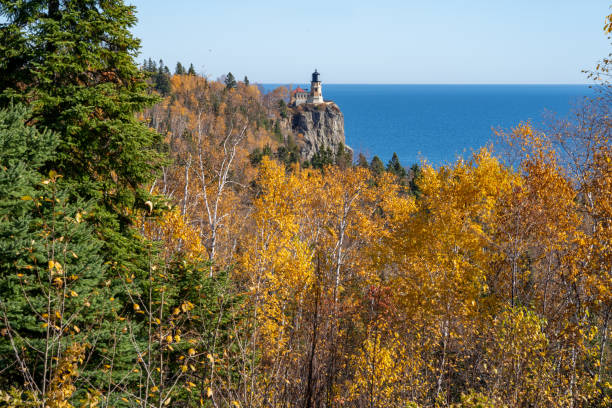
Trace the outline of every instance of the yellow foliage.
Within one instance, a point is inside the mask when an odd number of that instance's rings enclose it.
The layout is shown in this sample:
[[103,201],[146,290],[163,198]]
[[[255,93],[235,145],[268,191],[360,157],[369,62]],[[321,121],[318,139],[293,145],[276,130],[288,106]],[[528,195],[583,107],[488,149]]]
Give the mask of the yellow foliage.
[[[261,98],[256,87],[241,86],[226,93],[223,84],[185,76],[172,77],[174,98],[158,108],[172,118],[166,134],[177,163],[166,170],[161,190],[172,191],[175,208],[143,226],[149,237],[162,241],[167,260],[179,253],[191,262],[209,260],[217,267],[236,264],[231,276],[246,300],[248,339],[241,338],[241,327],[232,333],[243,354],[262,358],[250,366],[249,405],[285,406],[289,397],[312,405],[401,407],[412,406],[502,407],[521,406],[585,406],[605,400],[605,375],[609,376],[609,345],[604,350],[612,301],[610,240],[612,228],[612,162],[608,136],[597,136],[580,180],[569,174],[550,137],[523,123],[503,136],[516,154],[503,163],[486,147],[474,153],[472,158],[437,168],[424,164],[418,180],[419,198],[414,198],[386,171],[374,178],[367,168],[288,169],[265,156],[256,171],[248,163],[248,146],[274,145],[266,131],[247,124],[251,98]],[[187,375],[197,370],[195,346],[189,349],[179,370]],[[191,314],[193,303],[178,303],[172,312],[173,319]],[[206,354],[210,366],[229,364],[226,354]],[[166,335],[166,343],[179,342],[181,337]],[[212,381],[203,389],[212,397]]]
[[61,359],[49,384],[48,391],[44,397],[46,406],[50,408],[71,408],[72,406],[69,401],[76,388],[73,384],[74,380],[78,377],[78,366],[83,363],[86,346],[78,344],[73,344],[66,349]]

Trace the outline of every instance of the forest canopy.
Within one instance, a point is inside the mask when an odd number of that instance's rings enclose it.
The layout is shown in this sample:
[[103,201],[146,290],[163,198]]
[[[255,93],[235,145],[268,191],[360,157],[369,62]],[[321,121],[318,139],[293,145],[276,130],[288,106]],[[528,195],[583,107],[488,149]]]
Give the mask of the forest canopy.
[[[178,62],[173,74],[162,61],[135,62],[140,43],[130,32],[136,21],[135,8],[119,0],[0,0],[0,185],[0,406],[18,407],[609,407],[612,403],[612,369],[609,327],[612,311],[612,172],[609,55],[590,74],[599,93],[581,104],[570,118],[556,120],[546,131],[526,122],[496,133],[503,149],[483,147],[469,158],[436,168],[424,162],[406,170],[395,153],[386,166],[378,156],[369,161],[361,154],[354,164],[344,152],[320,151],[310,163],[300,162],[293,139],[278,126],[286,114],[286,87],[265,93],[245,77],[242,82],[230,73],[215,81]],[[612,32],[612,16],[608,16],[604,32]]]

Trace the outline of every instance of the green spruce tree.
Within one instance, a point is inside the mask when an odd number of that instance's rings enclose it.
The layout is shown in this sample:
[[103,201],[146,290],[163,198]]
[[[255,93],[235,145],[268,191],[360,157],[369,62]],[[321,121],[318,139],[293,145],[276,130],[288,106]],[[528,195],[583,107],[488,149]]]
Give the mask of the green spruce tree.
[[336,165],[343,169],[351,167],[352,163],[352,151],[346,148],[343,143],[340,143],[337,150],[335,157],[335,161]]
[[170,72],[168,68],[160,58],[158,69],[153,77],[155,90],[161,94],[161,95],[165,96],[169,94],[171,90],[170,77]]
[[392,157],[390,161],[388,162],[386,170],[391,173],[398,177],[400,179],[402,179],[406,177],[407,173],[403,166],[402,166],[396,153],[394,152]]
[[279,105],[279,112],[281,117],[283,118],[287,118],[288,116],[288,109],[287,105],[283,99],[280,99],[278,103]]
[[[139,120],[137,114],[159,100],[149,94],[146,73],[137,66],[134,59],[140,43],[128,31],[136,22],[134,7],[125,5],[122,0],[25,0],[20,2],[0,1],[0,11],[5,23],[0,26],[0,107],[9,107],[13,103],[21,102],[28,105],[27,123],[35,123],[39,129],[52,131],[58,138],[54,153],[47,152],[40,160],[45,161],[37,171],[48,178],[50,185],[57,186],[57,206],[38,217],[45,226],[59,216],[57,210],[76,221],[78,211],[85,221],[78,223],[81,233],[68,224],[64,228],[64,242],[69,238],[75,247],[65,246],[68,256],[73,254],[85,264],[72,267],[70,257],[60,262],[62,268],[94,274],[104,285],[88,277],[92,286],[82,293],[107,291],[105,297],[115,302],[107,312],[129,316],[130,310],[124,310],[122,305],[130,304],[130,295],[124,291],[123,277],[127,276],[139,280],[147,276],[155,250],[133,226],[135,214],[159,210],[159,200],[144,187],[153,180],[164,159],[159,152],[160,135]],[[105,388],[103,384],[129,383],[136,357],[134,351],[135,343],[114,319],[99,319],[109,328],[96,341],[93,362],[112,358],[112,376],[103,371],[103,363],[90,376],[92,384]],[[75,245],[81,241],[93,243],[89,250],[92,257],[99,254],[103,268]],[[42,255],[37,257],[32,273],[38,274],[47,258]],[[156,72],[166,77],[169,71],[162,62]],[[4,298],[12,296],[9,288],[3,288],[0,294]],[[88,203],[87,218],[82,213],[80,203]],[[42,324],[40,317],[30,316],[31,324]],[[84,295],[75,290],[78,299],[83,301]],[[53,200],[47,192],[43,197]],[[55,245],[52,240],[45,246]],[[53,175],[61,175],[58,181]],[[100,241],[101,248],[94,247]]]
[[231,89],[236,88],[237,84],[236,80],[234,76],[230,71],[225,78],[226,89]]
[[371,161],[369,167],[373,174],[377,176],[381,174],[385,171],[384,165],[382,161],[378,156],[374,156]]
[[134,7],[125,5],[121,0],[53,1],[25,0],[18,2],[1,1],[0,12],[7,20],[0,30],[0,106],[22,101],[32,106],[30,120],[40,128],[54,131],[59,137],[57,152],[45,165],[45,169],[55,169],[68,182],[74,184],[76,192],[82,199],[94,201],[97,228],[105,242],[106,260],[130,269],[137,268],[144,260],[134,259],[133,248],[142,246],[131,228],[131,212],[151,198],[142,186],[151,181],[163,161],[156,147],[161,140],[161,136],[137,119],[136,114],[156,102],[156,98],[148,95],[145,75],[135,63],[133,58],[140,43],[128,31],[136,22]]
[[194,68],[193,64],[190,64],[189,68],[187,72],[188,75],[195,76],[196,74],[195,68]]
[[323,169],[329,165],[334,164],[334,156],[332,150],[328,147],[324,147],[316,152],[311,159],[310,164],[313,168]]
[[155,73],[157,70],[156,63],[150,58],[149,58],[143,62],[143,70],[146,72],[151,73]]
[[422,194],[421,190],[419,186],[419,181],[422,176],[422,168],[416,163],[411,166],[410,171],[410,180],[408,185],[409,187],[410,194],[417,198],[420,198]]
[[177,62],[175,69],[175,75],[183,75],[185,74],[185,70],[181,62]]
[[[58,136],[49,131],[40,132],[25,123],[32,114],[22,106],[0,111],[0,224],[0,332],[0,366],[4,367],[0,380],[0,390],[18,384],[36,395],[44,396],[63,353],[69,346],[90,344],[111,345],[115,327],[111,288],[105,285],[105,268],[101,250],[103,244],[87,219],[91,217],[91,208],[87,202],[72,199],[75,185],[53,170],[43,173],[44,164],[56,155],[55,150],[59,143]],[[109,354],[98,352],[88,354],[88,363],[81,367],[81,377],[91,384],[101,384],[102,379],[97,368]]]

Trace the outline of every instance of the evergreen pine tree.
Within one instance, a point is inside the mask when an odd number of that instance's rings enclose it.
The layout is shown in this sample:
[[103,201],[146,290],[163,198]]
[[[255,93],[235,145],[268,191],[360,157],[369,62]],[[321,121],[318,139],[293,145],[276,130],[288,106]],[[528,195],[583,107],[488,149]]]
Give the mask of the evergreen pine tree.
[[150,58],[149,58],[144,61],[143,68],[144,71],[150,73],[155,73],[157,70],[156,63]]
[[396,153],[394,152],[392,157],[390,161],[388,162],[386,170],[401,179],[405,178],[407,174],[406,171],[403,166],[402,166]]
[[185,70],[181,62],[177,62],[175,70],[175,75],[183,75],[185,74]]
[[196,74],[195,68],[194,68],[193,64],[190,64],[190,66],[187,73],[188,75],[195,76]]
[[378,176],[378,175],[382,174],[385,170],[384,165],[382,161],[378,156],[374,156],[370,163],[370,169],[374,175]]
[[274,134],[279,141],[283,141],[283,136],[280,127],[280,123],[277,119],[274,123],[274,128],[273,130]]
[[247,86],[251,85],[250,84],[249,80],[247,76],[245,76],[244,79],[244,84]]
[[310,163],[313,168],[323,169],[325,167],[334,163],[334,156],[332,151],[329,147],[325,147],[316,152],[313,156]]
[[[52,170],[46,174],[40,173],[43,166],[54,154],[59,141],[56,135],[48,131],[42,133],[24,123],[32,115],[21,106],[0,111],[0,251],[0,324],[3,334],[0,338],[0,364],[3,368],[0,378],[0,390],[21,383],[31,391],[43,394],[58,363],[60,354],[72,344],[107,344],[113,326],[111,309],[110,288],[104,285],[104,260],[101,254],[102,243],[86,219],[90,210],[84,202],[72,200],[74,186]],[[82,369],[81,375],[93,384],[99,381],[96,365],[101,364],[101,353],[96,353]]]
[[[48,175],[52,169],[63,177],[54,186],[61,186],[62,195],[58,204],[67,216],[76,219],[80,202],[88,202],[92,207],[80,233],[67,224],[65,237],[73,237],[71,242],[91,242],[90,251],[69,247],[84,264],[76,269],[104,278],[104,287],[119,305],[129,304],[129,298],[123,290],[121,276],[134,276],[139,279],[147,274],[150,264],[150,245],[133,227],[133,216],[139,208],[144,210],[146,201],[157,202],[143,186],[153,180],[164,159],[157,149],[161,136],[138,119],[136,114],[158,100],[147,93],[146,73],[133,61],[140,43],[128,31],[136,22],[133,6],[126,6],[122,0],[88,1],[76,0],[25,0],[18,2],[0,1],[0,12],[5,20],[0,30],[0,107],[23,101],[31,108],[27,121],[58,135],[57,147],[54,154],[47,153],[39,173]],[[133,344],[127,337],[113,345],[112,333],[122,333],[117,325],[104,336],[98,336],[96,353],[111,349],[115,353],[113,377],[127,379],[134,361]],[[79,252],[90,253],[93,258],[97,252],[95,236],[103,242],[99,253],[107,269],[98,268],[98,262]],[[95,375],[98,382],[109,376],[99,371]],[[46,259],[41,254],[36,265],[42,265]],[[103,318],[103,324],[114,325],[114,321]],[[167,73],[167,67],[158,67],[158,73]],[[94,229],[91,236],[84,229],[88,226]],[[55,213],[49,209],[46,223]],[[40,266],[33,266],[33,273],[38,273]],[[85,299],[76,291],[79,300]]]
[[260,164],[264,156],[272,157],[272,150],[269,144],[266,144],[262,150],[258,147],[253,150],[249,155],[249,158],[251,165],[256,166]]
[[338,149],[336,153],[335,162],[340,168],[345,169],[352,166],[352,153],[350,150],[346,149],[343,143],[339,143]]
[[278,104],[279,104],[280,117],[281,116],[283,118],[287,118],[288,116],[288,110],[287,105],[283,99],[280,99]]
[[[101,199],[105,202],[104,208],[111,212],[123,211],[119,207],[135,205],[148,195],[138,187],[151,180],[161,161],[154,147],[161,139],[159,135],[137,119],[135,114],[156,102],[156,98],[147,95],[145,77],[132,58],[140,44],[128,31],[135,23],[134,7],[125,5],[122,0],[94,1],[51,1],[25,0],[20,2],[0,2],[0,12],[7,20],[2,29],[2,47],[0,51],[0,105],[7,106],[12,102],[24,101],[32,106],[32,122],[56,132],[60,137],[57,154],[47,165],[79,186],[83,197]],[[126,225],[124,220],[115,226]]]
[[234,76],[231,72],[229,72],[226,77],[225,80],[226,87],[227,89],[231,89],[236,88],[237,84],[237,83]]
[[170,72],[168,68],[160,58],[159,64],[157,68],[157,72],[153,76],[154,89],[162,95],[164,96],[169,94],[171,89],[170,80]]
[[420,166],[416,163],[411,166],[410,170],[410,174],[409,189],[410,193],[418,199],[422,193],[418,183],[422,175],[422,170]]

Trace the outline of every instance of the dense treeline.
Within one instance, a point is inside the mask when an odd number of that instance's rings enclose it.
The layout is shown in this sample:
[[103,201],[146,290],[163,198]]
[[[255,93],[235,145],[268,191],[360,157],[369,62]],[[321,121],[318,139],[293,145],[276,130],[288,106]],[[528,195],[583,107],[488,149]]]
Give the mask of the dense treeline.
[[498,135],[507,147],[501,155],[485,147],[468,160],[437,168],[424,164],[406,171],[395,154],[386,166],[377,156],[369,163],[361,154],[354,165],[343,151],[323,151],[308,163],[300,163],[293,142],[278,128],[288,90],[281,88],[265,95],[245,77],[241,82],[230,73],[215,82],[178,63],[173,75],[163,62],[146,61],[140,68],[133,59],[140,43],[130,35],[135,10],[120,0],[50,1],[0,1],[0,11],[6,20],[0,28],[0,405],[14,407],[126,406],[295,407],[608,407],[612,402],[612,370],[609,328],[612,305],[612,163],[608,59],[591,74],[603,92],[583,105],[571,120],[560,120],[544,133],[525,123]]

